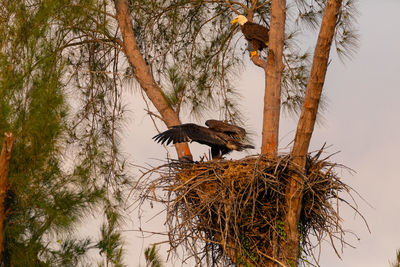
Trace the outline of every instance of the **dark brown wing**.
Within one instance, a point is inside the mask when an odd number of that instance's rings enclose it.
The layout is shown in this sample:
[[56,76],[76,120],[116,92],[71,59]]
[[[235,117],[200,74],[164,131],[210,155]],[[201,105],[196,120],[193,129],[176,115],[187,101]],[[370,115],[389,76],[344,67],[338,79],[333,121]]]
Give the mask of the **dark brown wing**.
[[245,137],[246,133],[245,129],[241,128],[242,127],[237,126],[217,120],[207,120],[205,123],[209,128],[215,131],[224,133],[234,138],[236,138],[241,139]]
[[267,44],[269,40],[269,32],[268,28],[258,24],[250,22],[246,22],[242,27],[242,31],[246,39],[250,41],[255,40],[261,41],[260,46],[262,46],[259,50],[267,46]]
[[222,136],[217,134],[216,132],[208,128],[191,123],[181,124],[183,125],[174,126],[170,129],[157,135],[153,137],[154,140],[162,144],[166,143],[166,146],[172,142],[173,144],[177,143],[193,141],[210,146],[216,146],[214,145],[223,146],[227,143]]

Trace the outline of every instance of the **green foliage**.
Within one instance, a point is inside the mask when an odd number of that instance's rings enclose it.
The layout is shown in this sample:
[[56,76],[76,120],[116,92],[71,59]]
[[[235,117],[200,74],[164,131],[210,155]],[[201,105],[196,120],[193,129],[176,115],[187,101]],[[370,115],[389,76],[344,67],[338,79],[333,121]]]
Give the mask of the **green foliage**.
[[284,225],[283,221],[278,220],[276,224],[276,228],[275,226],[277,232],[279,236],[282,240],[286,240],[287,236],[286,231],[285,233]]
[[100,250],[99,254],[106,254],[106,258],[107,266],[111,263],[115,266],[124,266],[122,262],[123,251],[122,246],[121,235],[118,231],[118,229],[120,218],[119,214],[110,207],[106,211],[106,221],[101,227],[101,240],[97,243],[96,247]]
[[[145,1],[131,0],[131,7],[135,33],[139,46],[157,81],[170,102],[176,110],[189,110],[193,116],[199,116],[208,110],[219,111],[224,118],[236,120],[241,118],[236,101],[237,94],[234,89],[233,84],[234,78],[240,69],[241,62],[232,45],[231,11],[224,2],[207,3],[202,1],[179,0],[167,1],[153,0]],[[179,101],[180,93],[183,95]]]
[[259,259],[257,254],[253,251],[252,250],[252,245],[253,245],[250,241],[246,236],[242,236],[241,240],[242,250],[242,254],[238,262],[240,266],[250,267],[254,267],[255,265],[248,262],[249,260],[252,262],[257,263]]
[[171,66],[167,71],[170,84],[169,92],[164,93],[167,100],[170,105],[176,108],[179,106],[181,99],[182,101],[184,91],[186,86],[186,82],[180,74],[178,70],[178,66]]
[[356,26],[356,19],[358,15],[357,8],[357,0],[343,0],[341,9],[340,18],[337,24],[336,32],[335,37],[335,44],[337,53],[342,60],[346,59],[350,59],[355,53],[359,45],[359,36],[357,31],[355,30]]
[[76,266],[83,262],[80,260],[82,256],[83,257],[90,248],[91,240],[89,239],[78,240],[74,239],[67,239],[63,241],[60,240],[58,243],[60,243],[60,249],[53,252],[58,260],[54,259],[53,260],[51,265],[70,266]]
[[[82,1],[75,6],[69,1],[49,0],[19,1],[3,1],[0,6],[0,135],[6,131],[13,132],[16,137],[9,174],[10,189],[6,200],[7,214],[5,226],[5,250],[2,264],[6,266],[75,266],[85,264],[87,251],[96,248],[95,244],[114,242],[105,255],[117,266],[122,260],[122,249],[117,241],[120,237],[114,219],[108,216],[108,206],[115,206],[122,201],[124,185],[129,182],[123,167],[125,163],[118,151],[118,134],[123,108],[114,78],[102,75],[77,74],[76,70],[87,66],[89,70],[107,69],[106,62],[99,60],[94,54],[99,45],[86,45],[87,49],[82,49],[78,59],[69,48],[72,42],[76,41],[76,29],[102,30],[106,35],[108,22],[101,12],[95,13],[100,2]],[[102,240],[96,242],[87,238],[79,239],[74,237],[75,230],[90,214],[94,214],[103,205],[109,225],[102,229]],[[71,62],[77,62],[76,69],[71,69]]]
[[397,250],[396,253],[396,259],[395,261],[390,263],[391,267],[400,267],[400,250]]
[[152,247],[147,247],[145,250],[144,255],[145,253],[146,265],[148,267],[162,267],[162,261],[160,256],[158,250],[154,244]]

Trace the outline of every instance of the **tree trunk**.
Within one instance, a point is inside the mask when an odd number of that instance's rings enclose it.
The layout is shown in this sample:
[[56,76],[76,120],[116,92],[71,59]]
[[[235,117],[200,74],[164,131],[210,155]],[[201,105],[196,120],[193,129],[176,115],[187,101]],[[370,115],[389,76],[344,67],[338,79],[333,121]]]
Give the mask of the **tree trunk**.
[[[307,86],[301,115],[299,120],[295,138],[291,155],[293,161],[300,169],[304,170],[308,150],[316,119],[317,112],[328,64],[329,54],[335,30],[336,23],[342,0],[328,0],[325,8],[321,26],[314,54],[313,62],[310,77]],[[301,202],[302,198],[303,182],[300,177],[295,176],[291,178],[286,191],[286,197],[287,209],[285,229],[287,236],[287,241],[285,247],[286,251],[284,256],[297,266],[299,249],[299,235],[298,228],[299,220],[302,204]]]
[[8,188],[8,184],[7,180],[12,149],[14,141],[14,137],[13,137],[12,133],[5,133],[4,139],[0,156],[0,262],[2,262],[2,256],[4,248],[3,231],[4,226],[4,222],[6,217],[5,200]]
[[271,6],[271,23],[269,35],[269,41],[267,65],[264,69],[266,73],[265,77],[265,87],[264,106],[263,119],[262,144],[261,153],[266,155],[271,158],[276,157],[277,156],[279,137],[279,124],[281,100],[281,82],[282,72],[284,67],[282,59],[283,57],[283,51],[286,11],[286,0],[273,0]]
[[[133,31],[132,19],[129,10],[129,4],[127,0],[115,0],[115,5],[117,17],[123,40],[123,49],[129,61],[133,68],[134,74],[141,87],[145,92],[147,96],[158,111],[164,122],[169,127],[181,124],[178,113],[173,110],[164,97],[160,88],[155,81],[138,47]],[[187,143],[175,144],[178,158],[184,158],[193,159]]]

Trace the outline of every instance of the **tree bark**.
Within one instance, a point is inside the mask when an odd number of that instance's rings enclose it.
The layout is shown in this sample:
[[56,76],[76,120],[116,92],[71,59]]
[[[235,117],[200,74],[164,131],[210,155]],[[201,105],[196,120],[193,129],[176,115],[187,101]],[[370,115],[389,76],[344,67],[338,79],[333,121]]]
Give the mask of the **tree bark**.
[[[141,87],[145,92],[147,96],[156,108],[161,116],[165,124],[169,127],[181,124],[178,113],[173,110],[164,97],[160,88],[155,81],[139,49],[134,35],[132,21],[129,9],[129,4],[127,0],[115,0],[115,5],[117,18],[123,39],[123,49],[131,65],[132,65],[134,74]],[[178,156],[178,158],[182,158],[193,159],[187,143],[181,143],[175,145]]]
[[[291,154],[294,164],[302,170],[304,170],[308,150],[315,123],[322,90],[324,84],[332,41],[334,36],[335,28],[342,0],[328,0],[326,4],[319,34],[314,54],[312,67],[310,77],[307,86],[302,111],[298,124],[295,138]],[[289,250],[285,253],[286,258],[292,263],[296,263],[297,267],[299,248],[299,236],[298,227],[300,214],[302,206],[301,199],[302,201],[303,182],[301,178],[297,176],[293,176],[289,182],[286,194],[287,211],[286,218],[285,230],[287,234],[287,243],[285,247]]]
[[261,153],[266,155],[271,158],[276,157],[277,156],[279,137],[279,124],[281,100],[281,79],[284,66],[282,60],[283,56],[284,34],[285,30],[286,8],[286,0],[273,0],[271,6],[271,23],[269,35],[269,43],[267,64],[265,69],[265,86],[264,107],[263,118],[262,141]]
[[4,248],[4,239],[3,235],[4,223],[6,217],[5,200],[8,189],[8,184],[7,180],[9,169],[9,165],[11,157],[12,149],[14,141],[14,136],[10,133],[5,133],[4,139],[0,156],[0,262],[2,262],[2,256]]

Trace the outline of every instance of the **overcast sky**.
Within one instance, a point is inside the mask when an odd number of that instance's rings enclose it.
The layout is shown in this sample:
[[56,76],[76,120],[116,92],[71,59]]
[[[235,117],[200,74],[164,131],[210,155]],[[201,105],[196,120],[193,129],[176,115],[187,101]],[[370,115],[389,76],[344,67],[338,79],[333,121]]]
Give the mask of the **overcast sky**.
[[[311,148],[320,148],[324,142],[331,146],[329,152],[342,151],[333,159],[355,170],[353,176],[343,171],[343,180],[359,192],[371,206],[358,199],[359,207],[366,218],[371,229],[370,234],[361,219],[349,210],[345,209],[341,212],[345,228],[354,231],[360,238],[359,242],[349,235],[347,240],[357,248],[345,247],[342,256],[342,260],[338,259],[333,250],[328,245],[322,248],[320,265],[326,267],[389,266],[389,260],[394,259],[396,250],[400,248],[400,178],[399,171],[400,161],[399,157],[400,145],[400,26],[400,0],[360,0],[359,7],[360,14],[359,23],[361,46],[353,59],[343,64],[335,55],[329,68],[324,89],[329,101],[328,110],[325,114],[325,123],[314,131]],[[136,102],[131,105],[132,117],[128,130],[124,137],[125,141],[124,145],[130,161],[139,164],[150,161],[156,164],[156,159],[164,159],[167,153],[149,138],[156,133],[148,117],[144,114],[142,105]],[[264,86],[264,72],[250,64],[238,81],[238,88],[243,96],[243,111],[248,121],[247,125],[257,134],[253,138],[257,147],[260,148],[263,92]],[[166,238],[152,236],[143,239],[138,232],[130,232],[125,236],[128,266],[136,267],[144,263],[143,248],[153,242],[157,242]],[[283,115],[280,130],[281,146],[288,144],[292,140],[296,127],[296,121]],[[164,230],[165,213],[147,222],[143,219],[141,228],[149,230]],[[126,229],[139,229],[138,212],[133,212],[132,223],[127,224]],[[148,218],[159,211],[147,207],[144,216]],[[161,253],[165,260],[167,246],[161,246]],[[165,266],[178,266],[179,259],[174,263],[169,263]],[[233,154],[233,157],[240,157],[246,154]],[[200,145],[196,150],[202,151]],[[132,96],[138,98],[139,94]]]

